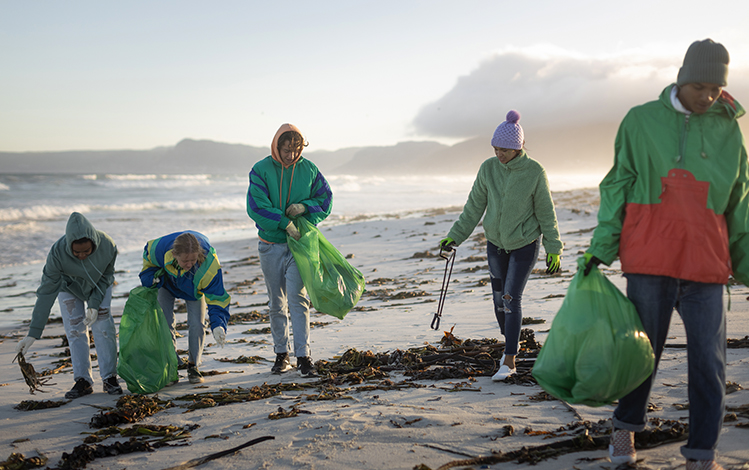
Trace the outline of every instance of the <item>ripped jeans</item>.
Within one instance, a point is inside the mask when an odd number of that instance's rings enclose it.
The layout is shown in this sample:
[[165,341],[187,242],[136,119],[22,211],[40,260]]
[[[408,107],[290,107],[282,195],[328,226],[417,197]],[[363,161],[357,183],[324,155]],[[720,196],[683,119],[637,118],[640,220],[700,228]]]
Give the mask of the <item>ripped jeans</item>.
[[517,355],[522,321],[522,313],[521,302],[523,291],[533,268],[537,262],[540,246],[538,239],[519,249],[509,251],[500,249],[487,240],[487,258],[492,286],[495,315],[501,331],[505,338],[505,355]]
[[[68,340],[74,376],[74,381],[83,378],[93,385],[92,367],[90,358],[89,329],[84,323],[86,305],[84,301],[69,293],[60,291],[58,295],[58,301],[65,331]],[[112,285],[107,290],[99,308],[99,314],[97,319],[90,327],[93,334],[98,359],[99,373],[102,380],[116,375],[117,355],[117,341],[115,325],[110,309],[112,292]]]

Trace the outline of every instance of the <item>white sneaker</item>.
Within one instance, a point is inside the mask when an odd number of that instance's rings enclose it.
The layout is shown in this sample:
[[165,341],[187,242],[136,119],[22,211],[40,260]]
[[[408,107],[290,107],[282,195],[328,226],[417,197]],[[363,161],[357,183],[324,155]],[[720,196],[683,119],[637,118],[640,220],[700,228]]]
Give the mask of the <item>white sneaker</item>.
[[634,443],[634,432],[621,429],[614,429],[611,434],[609,449],[610,461],[615,464],[634,463],[636,462],[636,453]]
[[504,365],[505,357],[504,353],[500,361],[501,366],[496,374],[492,378],[493,381],[501,381],[515,374],[517,369],[512,367],[512,370],[509,366]]

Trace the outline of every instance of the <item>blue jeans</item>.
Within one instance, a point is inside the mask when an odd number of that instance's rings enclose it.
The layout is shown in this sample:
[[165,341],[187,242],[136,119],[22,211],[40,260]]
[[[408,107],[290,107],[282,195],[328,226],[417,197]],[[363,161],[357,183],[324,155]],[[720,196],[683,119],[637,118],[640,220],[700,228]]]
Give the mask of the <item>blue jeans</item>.
[[[58,301],[65,331],[69,345],[74,376],[74,381],[83,378],[93,385],[92,368],[90,358],[89,329],[83,323],[86,305],[84,301],[69,293],[60,291],[58,295]],[[115,324],[110,311],[112,288],[110,285],[99,307],[99,314],[97,320],[91,325],[90,329],[93,335],[97,353],[100,377],[104,380],[110,377],[116,376],[117,354],[117,338]]]
[[715,458],[715,452],[724,416],[726,353],[726,330],[722,299],[723,286],[719,284],[707,284],[661,276],[634,274],[625,274],[627,281],[627,295],[635,306],[654,350],[656,362],[653,374],[635,390],[621,399],[614,413],[613,422],[615,428],[638,432],[646,427],[646,410],[653,381],[666,339],[672,313],[675,308],[682,318],[687,338],[689,417],[689,437],[686,445],[681,448],[682,455],[688,459],[711,460]]
[[275,353],[286,353],[290,351],[289,324],[290,319],[293,333],[294,351],[296,357],[303,357],[310,356],[309,338],[310,334],[309,319],[309,310],[310,304],[306,296],[306,290],[291,252],[285,243],[270,244],[259,240],[258,249],[262,269],[269,298],[269,314]]
[[521,300],[524,289],[531,272],[537,261],[540,246],[539,239],[535,241],[521,248],[511,251],[501,250],[487,240],[487,258],[492,286],[495,315],[501,331],[505,338],[505,355],[518,355],[518,345],[522,322],[522,315]]
[[[202,356],[205,334],[205,320],[207,307],[204,296],[195,301],[185,300],[187,312],[188,334],[188,363],[195,365],[200,365]],[[174,347],[176,352],[176,321],[174,311],[175,296],[167,289],[162,287],[158,291],[157,299],[169,327]]]

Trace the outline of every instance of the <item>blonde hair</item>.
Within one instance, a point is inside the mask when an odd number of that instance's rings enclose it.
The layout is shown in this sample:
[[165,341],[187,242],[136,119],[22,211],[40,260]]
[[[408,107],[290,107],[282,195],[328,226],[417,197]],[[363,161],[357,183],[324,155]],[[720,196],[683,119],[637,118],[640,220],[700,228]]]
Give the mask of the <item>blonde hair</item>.
[[200,244],[197,238],[193,233],[185,232],[176,237],[173,244],[172,249],[173,254],[179,256],[179,255],[197,253],[198,257],[197,263],[200,265],[205,261],[206,257],[205,253]]

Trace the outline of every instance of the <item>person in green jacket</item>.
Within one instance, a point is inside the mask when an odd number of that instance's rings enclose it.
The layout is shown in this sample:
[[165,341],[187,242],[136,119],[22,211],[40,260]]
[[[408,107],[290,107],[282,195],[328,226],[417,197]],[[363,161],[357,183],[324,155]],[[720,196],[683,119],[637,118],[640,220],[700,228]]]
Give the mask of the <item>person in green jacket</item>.
[[656,370],[637,389],[620,399],[613,416],[613,430],[609,449],[611,461],[615,463],[635,462],[634,433],[644,430],[650,392],[667,336],[670,321],[674,308],[680,313],[687,335],[688,389],[690,404],[689,439],[681,449],[688,470],[721,468],[714,459],[724,414],[726,339],[723,287],[731,276],[749,286],[749,175],[746,150],[737,119],[745,113],[743,107],[723,89],[727,83],[729,56],[724,46],[708,39],[692,43],[686,53],[675,83],[665,88],[658,99],[632,108],[621,123],[615,142],[614,164],[600,184],[600,204],[597,227],[585,256],[585,275],[599,263],[611,264],[618,256],[627,282],[627,295],[636,308],[655,352]]
[[496,381],[502,380],[516,373],[515,358],[518,352],[522,318],[521,298],[528,279],[538,257],[541,238],[546,252],[547,274],[555,274],[560,268],[560,258],[563,248],[560,238],[555,210],[545,171],[541,164],[529,157],[524,150],[524,132],[519,123],[520,114],[512,109],[495,131],[491,142],[496,156],[483,162],[462,213],[440,245],[442,249],[450,251],[467,239],[484,216],[483,226],[487,242],[487,257],[491,281],[495,315],[505,339],[505,348],[498,371],[492,378]]
[[256,223],[258,230],[258,252],[269,298],[269,313],[276,360],[271,370],[274,374],[280,374],[292,369],[289,359],[289,317],[293,328],[294,350],[297,361],[297,368],[303,377],[314,376],[314,367],[310,356],[309,331],[309,301],[295,261],[287,243],[287,236],[299,240],[300,234],[291,219],[303,217],[316,226],[330,214],[332,207],[332,193],[326,180],[314,164],[302,156],[302,150],[307,145],[300,130],[291,124],[284,124],[278,130],[271,145],[271,155],[256,163],[250,172],[247,205],[247,213]]
[[116,373],[117,357],[117,341],[115,325],[110,310],[117,247],[113,241],[106,233],[99,231],[80,213],[75,212],[70,215],[66,228],[66,234],[52,246],[46,260],[28,334],[17,345],[16,352],[25,355],[35,340],[40,339],[56,297],[59,304],[64,327],[70,350],[75,386],[64,395],[69,400],[93,393],[93,381],[89,341],[89,327],[93,333],[98,359],[99,373],[103,381],[103,390],[110,394],[122,394],[122,389],[118,382]]

